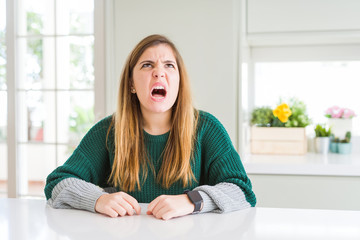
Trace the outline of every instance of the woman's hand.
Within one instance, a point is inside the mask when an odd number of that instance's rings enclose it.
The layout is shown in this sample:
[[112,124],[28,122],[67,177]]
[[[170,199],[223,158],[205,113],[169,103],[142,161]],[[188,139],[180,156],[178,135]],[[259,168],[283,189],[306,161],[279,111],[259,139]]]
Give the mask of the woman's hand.
[[95,211],[106,215],[112,217],[125,216],[126,214],[130,216],[134,214],[134,209],[138,215],[139,213],[140,215],[141,210],[140,206],[136,199],[124,192],[116,192],[118,193],[106,194],[100,196],[96,202],[95,207]]
[[182,194],[180,195],[162,195],[153,200],[148,206],[147,214],[151,215],[151,214],[155,216],[156,218],[161,219],[168,220],[175,217],[183,216],[189,214],[193,212],[195,207],[186,194]]

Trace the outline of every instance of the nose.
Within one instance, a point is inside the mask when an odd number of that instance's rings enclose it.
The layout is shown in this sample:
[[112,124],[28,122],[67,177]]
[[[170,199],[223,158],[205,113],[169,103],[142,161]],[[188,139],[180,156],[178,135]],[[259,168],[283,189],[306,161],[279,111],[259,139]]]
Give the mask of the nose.
[[165,77],[165,74],[163,70],[159,68],[155,68],[157,69],[154,69],[153,73],[153,77],[157,78],[161,78]]

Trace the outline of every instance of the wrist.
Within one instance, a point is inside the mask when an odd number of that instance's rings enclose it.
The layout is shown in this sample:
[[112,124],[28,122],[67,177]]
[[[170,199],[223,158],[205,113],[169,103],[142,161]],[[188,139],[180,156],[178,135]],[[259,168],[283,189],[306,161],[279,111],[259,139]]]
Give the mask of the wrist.
[[202,197],[198,191],[191,191],[187,190],[183,193],[185,193],[192,204],[193,204],[194,208],[193,213],[198,213],[202,210],[204,203]]
[[101,208],[102,201],[106,195],[109,195],[109,193],[103,192],[102,194],[98,196],[98,197],[95,201],[95,203],[94,208],[95,212],[100,212],[99,209],[100,208]]

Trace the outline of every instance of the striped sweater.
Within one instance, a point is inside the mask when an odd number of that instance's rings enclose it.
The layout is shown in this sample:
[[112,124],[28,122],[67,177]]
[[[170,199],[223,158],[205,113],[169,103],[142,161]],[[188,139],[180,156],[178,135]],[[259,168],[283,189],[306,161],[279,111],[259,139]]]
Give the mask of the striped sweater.
[[[221,183],[227,183],[238,186],[241,190],[245,197],[246,202],[251,206],[255,206],[256,202],[255,194],[253,193],[251,183],[244,169],[239,156],[232,144],[230,139],[225,129],[219,121],[213,116],[207,112],[199,111],[199,118],[196,135],[196,140],[194,148],[194,158],[191,162],[193,172],[197,181],[193,181],[192,186],[185,187],[188,189],[200,189],[203,185],[210,186],[214,186]],[[98,122],[94,127],[92,127],[88,132],[68,160],[61,166],[56,169],[48,176],[45,188],[45,194],[48,199],[52,198],[53,191],[56,185],[65,179],[80,179],[93,184],[102,188],[113,187],[108,184],[108,180],[114,158],[114,150],[113,131],[110,131],[109,138],[106,139],[108,129],[111,122],[111,115]],[[180,181],[173,184],[169,189],[165,189],[157,182],[153,172],[149,170],[148,175],[141,187],[141,191],[127,192],[139,202],[148,203],[157,197],[164,194],[169,195],[175,195],[183,193],[185,189]],[[144,131],[144,139],[147,152],[154,167],[156,173],[159,169],[162,162],[161,154],[165,147],[169,133],[155,136],[149,134]],[[206,192],[206,186],[202,190]],[[207,193],[211,195],[211,191]]]

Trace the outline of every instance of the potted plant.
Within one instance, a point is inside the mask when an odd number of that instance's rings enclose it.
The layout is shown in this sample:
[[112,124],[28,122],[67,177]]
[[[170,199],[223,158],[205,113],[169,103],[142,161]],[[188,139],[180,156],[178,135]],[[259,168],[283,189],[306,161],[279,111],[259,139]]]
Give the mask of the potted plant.
[[306,107],[304,103],[294,98],[288,101],[288,104],[284,102],[278,105],[274,110],[269,107],[263,107],[255,108],[252,113],[251,124],[252,125],[251,132],[251,152],[255,154],[305,154],[307,151],[307,144],[305,127],[310,124],[310,120],[306,112]]
[[317,124],[314,130],[315,132],[316,137],[315,138],[315,149],[317,153],[321,153],[324,154],[328,153],[330,144],[331,128],[330,126],[327,130],[326,127],[326,126],[321,124]]
[[340,141],[340,140],[337,136],[336,138],[332,132],[330,139],[330,152],[334,153],[338,153],[338,144]]
[[303,128],[311,124],[311,121],[307,114],[306,106],[305,103],[295,98],[293,98],[289,100],[289,104],[291,112],[291,114],[289,117],[288,121],[285,122],[285,127],[298,127]]
[[348,108],[343,108],[338,106],[334,106],[329,108],[325,111],[325,117],[329,118],[328,119],[328,125],[332,127],[332,131],[334,135],[340,138],[345,138],[346,131],[347,132],[352,130],[352,118],[356,116],[356,115],[353,110],[352,110]]
[[347,132],[346,133],[345,138],[341,140],[340,141],[338,144],[338,152],[341,154],[347,154],[351,153],[351,132],[349,131]]
[[270,127],[274,118],[272,110],[270,107],[258,107],[260,108],[255,108],[253,112],[252,111],[251,125],[255,125],[259,127]]

